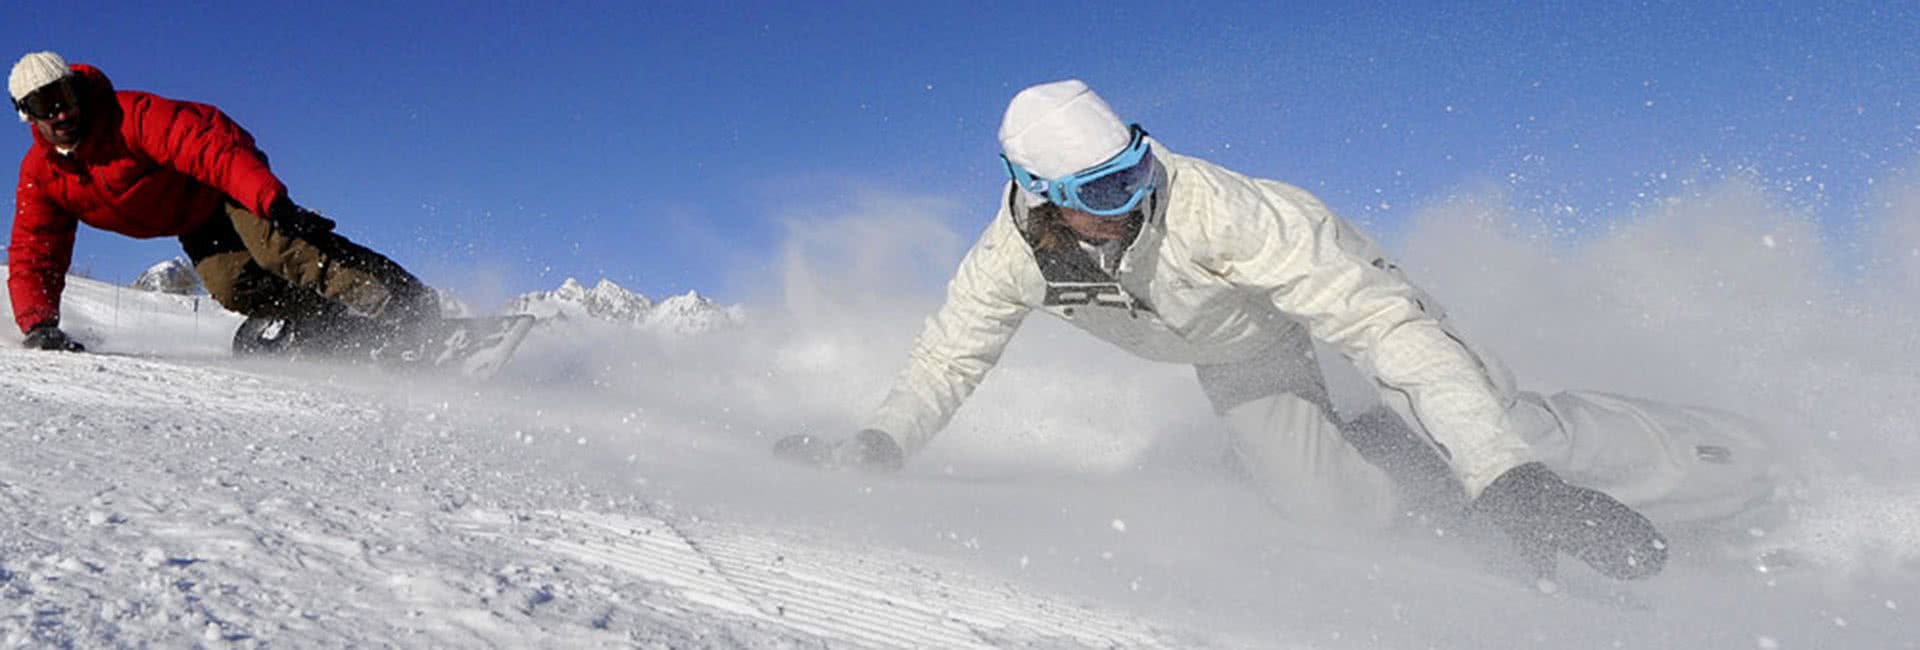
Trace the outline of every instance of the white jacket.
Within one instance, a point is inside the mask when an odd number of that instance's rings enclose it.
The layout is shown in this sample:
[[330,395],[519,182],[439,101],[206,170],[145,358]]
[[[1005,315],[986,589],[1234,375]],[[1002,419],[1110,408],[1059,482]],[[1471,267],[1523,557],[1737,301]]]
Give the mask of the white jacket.
[[1444,326],[1438,308],[1402,276],[1376,245],[1304,190],[1274,181],[1250,178],[1199,159],[1171,154],[1153,143],[1163,178],[1140,232],[1121,258],[1117,273],[1048,278],[1018,225],[1025,219],[1024,205],[1010,185],[996,217],[962,262],[949,285],[945,304],[928,320],[892,390],[866,424],[894,436],[910,455],[928,444],[997,361],[1024,317],[1036,307],[1141,357],[1166,362],[1210,365],[1249,357],[1275,342],[1278,319],[1293,318],[1372,375],[1390,403],[1400,405],[1409,422],[1443,446],[1471,495],[1527,457],[1527,445],[1510,422],[1511,387]]

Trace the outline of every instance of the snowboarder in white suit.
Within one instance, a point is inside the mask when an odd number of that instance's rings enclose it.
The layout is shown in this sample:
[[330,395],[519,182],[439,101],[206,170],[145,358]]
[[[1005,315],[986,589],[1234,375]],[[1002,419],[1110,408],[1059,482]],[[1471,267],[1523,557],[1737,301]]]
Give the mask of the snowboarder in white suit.
[[1336,417],[1311,342],[1330,343],[1374,380],[1384,401],[1412,431],[1402,446],[1442,461],[1469,508],[1501,528],[1543,573],[1562,551],[1613,577],[1632,580],[1657,574],[1667,558],[1666,542],[1642,511],[1678,520],[1729,515],[1768,494],[1765,453],[1748,422],[1729,414],[1595,393],[1569,392],[1546,396],[1517,391],[1501,363],[1452,332],[1439,305],[1411,283],[1374,243],[1304,190],[1169,152],[1137,125],[1128,125],[1082,81],[1068,80],[1029,87],[1012,98],[999,133],[1010,181],[996,216],[951,279],[944,305],[929,319],[895,385],[858,434],[838,441],[797,435],[778,442],[781,455],[837,466],[892,470],[931,441],[996,362],[1026,315],[1038,308],[1145,359],[1194,365],[1204,392],[1225,423],[1240,461],[1267,498],[1289,518],[1370,528],[1387,525],[1422,491],[1385,469],[1410,452],[1388,442],[1384,456],[1355,445]]

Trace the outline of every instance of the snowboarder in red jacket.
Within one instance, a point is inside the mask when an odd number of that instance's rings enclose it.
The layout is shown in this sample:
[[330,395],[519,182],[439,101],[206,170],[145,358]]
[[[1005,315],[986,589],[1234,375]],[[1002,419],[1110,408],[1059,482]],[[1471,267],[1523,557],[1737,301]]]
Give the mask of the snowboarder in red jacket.
[[288,327],[311,340],[378,342],[418,330],[425,319],[438,317],[437,298],[419,280],[392,261],[335,233],[332,220],[294,204],[249,133],[215,107],[136,91],[117,91],[102,71],[84,64],[70,65],[54,52],[35,52],[20,58],[9,75],[9,93],[20,118],[31,125],[34,142],[22,161],[8,256],[8,284],[14,315],[28,348],[79,351],[85,348],[60,329],[60,301],[79,223],[138,238],[177,237],[211,295],[226,308],[251,317],[236,336],[236,349],[243,348],[270,323],[286,325],[268,330],[282,339]]

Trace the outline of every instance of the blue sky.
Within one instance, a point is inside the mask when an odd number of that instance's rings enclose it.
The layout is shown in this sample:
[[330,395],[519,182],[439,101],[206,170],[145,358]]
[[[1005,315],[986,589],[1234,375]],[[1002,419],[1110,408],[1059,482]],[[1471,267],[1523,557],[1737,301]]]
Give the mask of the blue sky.
[[[639,3],[11,3],[0,12],[7,61],[41,48],[102,67],[118,86],[219,105],[255,134],[295,199],[338,219],[345,233],[391,255],[436,284],[461,289],[484,267],[509,291],[550,288],[566,277],[608,278],[654,296],[693,289],[735,299],[739,276],[778,274],[777,245],[795,212],[821,214],[868,191],[939,198],[961,207],[942,217],[970,236],[990,217],[1001,180],[995,133],[1005,101],[1027,84],[1080,76],[1172,149],[1303,186],[1388,240],[1416,208],[1489,183],[1508,189],[1516,212],[1551,220],[1573,236],[1655,200],[1731,175],[1749,175],[1844,239],[1874,207],[1874,190],[1920,160],[1920,4],[1846,2],[1174,3],[1121,0],[1100,3]],[[119,281],[178,251],[172,239],[136,241],[92,231],[80,239],[75,269]],[[29,144],[25,124],[0,137],[9,174]]]

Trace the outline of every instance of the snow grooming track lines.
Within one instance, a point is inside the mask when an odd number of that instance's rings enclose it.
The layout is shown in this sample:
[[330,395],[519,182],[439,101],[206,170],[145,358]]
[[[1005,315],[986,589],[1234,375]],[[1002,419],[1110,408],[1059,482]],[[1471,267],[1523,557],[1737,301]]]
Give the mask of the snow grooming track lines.
[[564,521],[591,525],[590,531],[570,531],[581,535],[578,541],[564,538],[529,540],[532,544],[575,559],[616,568],[679,589],[687,600],[742,616],[755,618],[764,616],[750,598],[732,585],[709,560],[683,536],[664,521],[644,517],[545,512],[540,514]]
[[915,559],[868,552],[857,554],[796,539],[779,539],[713,530],[689,536],[668,522],[650,518],[583,512],[547,512],[542,515],[593,528],[595,532],[572,530],[565,540],[538,540],[531,543],[585,562],[607,566],[679,589],[681,598],[831,640],[835,646],[975,648],[1029,647],[1144,648],[1196,647],[1194,639],[1171,641],[1166,635],[1120,616],[1025,595],[1010,587],[990,587],[959,571],[947,572],[916,565]]

